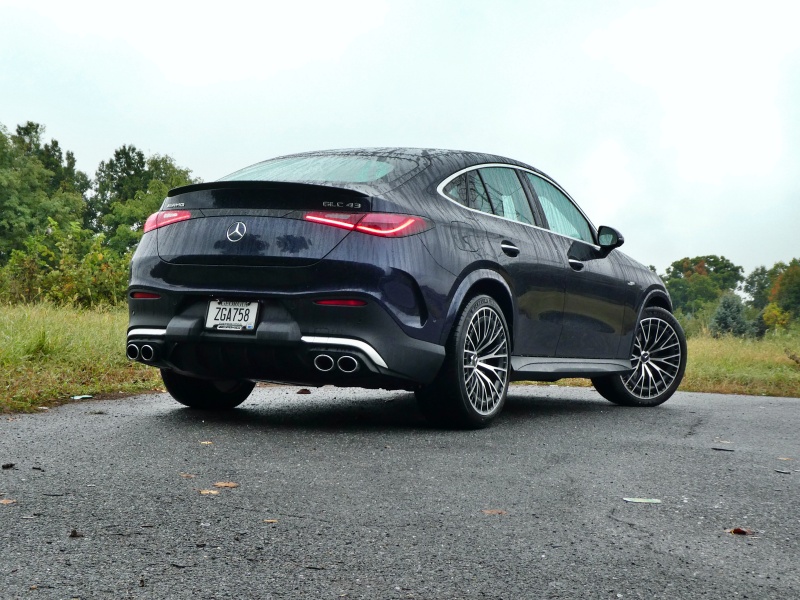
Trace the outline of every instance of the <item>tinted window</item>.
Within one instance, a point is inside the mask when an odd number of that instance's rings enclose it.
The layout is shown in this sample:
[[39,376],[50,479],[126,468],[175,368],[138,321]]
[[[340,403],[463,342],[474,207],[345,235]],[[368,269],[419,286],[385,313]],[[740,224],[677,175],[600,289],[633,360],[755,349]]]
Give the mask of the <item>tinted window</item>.
[[491,214],[503,214],[494,208],[490,201],[484,185],[477,171],[473,170],[468,173],[468,181],[470,208]]
[[560,234],[585,241],[589,243],[594,243],[591,227],[583,215],[577,208],[563,193],[550,183],[539,177],[526,172],[538,198],[549,224],[551,230]]
[[534,224],[531,209],[520,181],[514,169],[499,167],[491,167],[478,170],[488,193],[488,198],[495,213],[506,218],[528,224]]
[[443,192],[446,196],[464,206],[468,206],[467,197],[467,188],[466,175],[462,173],[462,175],[453,180],[444,187]]
[[350,154],[331,154],[327,155],[297,156],[273,159],[250,166],[222,178],[221,181],[261,181],[363,183],[381,182],[390,183],[419,167],[414,160],[396,157]]

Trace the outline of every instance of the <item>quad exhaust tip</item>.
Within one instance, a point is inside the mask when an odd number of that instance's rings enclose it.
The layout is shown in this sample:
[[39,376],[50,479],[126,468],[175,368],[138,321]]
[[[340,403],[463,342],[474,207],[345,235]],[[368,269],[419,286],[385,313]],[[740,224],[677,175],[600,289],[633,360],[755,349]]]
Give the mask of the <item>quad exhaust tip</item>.
[[344,373],[352,373],[358,370],[359,366],[358,360],[352,356],[348,355],[344,355],[339,358],[337,362],[337,365],[340,371]]
[[154,360],[156,355],[155,349],[151,345],[146,344],[141,347],[140,352],[140,356],[142,360],[146,362],[150,362]]
[[313,362],[315,367],[318,371],[324,372],[328,372],[332,370],[335,364],[333,358],[328,355],[324,354],[320,354],[315,357]]

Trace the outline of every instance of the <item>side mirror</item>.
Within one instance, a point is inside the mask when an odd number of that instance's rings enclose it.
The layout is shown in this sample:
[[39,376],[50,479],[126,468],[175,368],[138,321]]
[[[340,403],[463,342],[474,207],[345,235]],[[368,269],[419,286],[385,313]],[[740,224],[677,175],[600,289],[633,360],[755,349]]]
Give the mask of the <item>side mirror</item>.
[[624,244],[624,238],[618,230],[608,226],[600,226],[598,230],[598,241],[601,248],[607,252],[619,247]]

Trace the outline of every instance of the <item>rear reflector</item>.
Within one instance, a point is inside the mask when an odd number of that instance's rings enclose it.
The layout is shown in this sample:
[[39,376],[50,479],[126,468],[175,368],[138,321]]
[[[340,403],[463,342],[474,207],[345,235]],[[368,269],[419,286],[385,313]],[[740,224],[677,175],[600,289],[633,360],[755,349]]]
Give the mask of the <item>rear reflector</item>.
[[149,216],[144,225],[143,232],[146,233],[152,230],[182,221],[190,219],[193,214],[189,211],[160,211]]
[[328,306],[340,306],[353,307],[364,306],[368,303],[366,301],[355,299],[324,299],[322,300],[315,300],[314,303],[319,305]]
[[424,218],[412,215],[388,213],[319,213],[314,212],[303,215],[305,220],[335,227],[357,231],[371,235],[383,237],[403,237],[420,233],[432,227],[431,223]]
[[159,294],[147,292],[131,292],[131,298],[138,299],[160,299],[161,297]]

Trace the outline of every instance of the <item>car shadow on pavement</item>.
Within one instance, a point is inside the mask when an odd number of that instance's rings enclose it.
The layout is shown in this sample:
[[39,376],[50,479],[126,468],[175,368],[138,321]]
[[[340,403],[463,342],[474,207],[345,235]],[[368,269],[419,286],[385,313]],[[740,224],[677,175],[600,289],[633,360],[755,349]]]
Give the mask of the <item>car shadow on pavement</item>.
[[[449,430],[429,424],[420,412],[413,394],[405,392],[390,393],[378,392],[373,396],[366,392],[350,398],[346,389],[335,397],[314,398],[314,393],[296,398],[282,398],[278,401],[251,400],[234,410],[217,412],[184,408],[176,404],[174,410],[157,418],[174,426],[192,425],[199,423],[236,426],[242,425],[267,429],[334,431],[385,430]],[[601,399],[573,399],[566,397],[554,397],[552,393],[539,395],[534,392],[516,393],[512,389],[502,413],[495,424],[505,427],[551,417],[607,412],[619,408]]]

